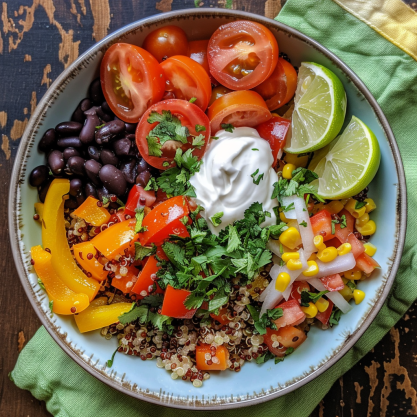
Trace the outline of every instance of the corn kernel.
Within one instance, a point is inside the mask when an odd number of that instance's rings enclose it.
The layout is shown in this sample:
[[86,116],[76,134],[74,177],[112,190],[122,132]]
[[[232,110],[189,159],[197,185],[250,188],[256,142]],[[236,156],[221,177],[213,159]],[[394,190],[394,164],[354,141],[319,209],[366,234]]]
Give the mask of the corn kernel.
[[355,208],[357,201],[357,200],[353,199],[353,198],[349,200],[344,207],[353,217],[357,219],[362,216],[365,212],[366,211],[365,206],[362,207],[358,209]]
[[281,221],[284,222],[288,223],[288,220],[290,219],[287,219],[284,212],[280,211],[279,216]]
[[300,155],[286,153],[284,159],[286,162],[287,163],[295,165],[297,167],[306,167],[309,159],[309,155],[299,156]]
[[296,168],[297,167],[293,164],[289,164],[287,163],[283,168],[282,174],[283,178],[287,179],[291,179],[292,177],[292,173]]
[[334,200],[324,206],[324,210],[325,209],[331,214],[338,214],[344,207],[344,206],[340,201]]
[[345,285],[343,289],[338,292],[345,298],[345,300],[348,302],[352,299],[353,295],[353,290],[352,292],[351,288],[346,285]]
[[362,272],[359,270],[355,268],[354,269],[346,271],[343,274],[346,279],[351,280],[360,280],[362,277]]
[[294,259],[295,260],[300,258],[300,256],[299,252],[287,252],[282,254],[282,260],[287,263],[290,259]]
[[316,248],[320,251],[325,249],[326,247],[325,243],[324,245],[323,236],[321,235],[317,235],[316,237],[315,235],[313,242]]
[[308,261],[313,261],[317,259],[317,255],[316,253],[312,253],[308,259]]
[[303,275],[309,277],[316,275],[319,271],[319,268],[317,263],[313,260],[308,260],[310,261],[307,261],[308,268],[303,272]]
[[315,303],[315,305],[319,312],[325,312],[329,306],[329,301],[322,297]]
[[377,250],[376,246],[368,242],[364,244],[365,249],[365,253],[369,256],[374,256]]
[[290,282],[291,278],[289,274],[286,272],[281,272],[278,276],[275,284],[275,288],[277,291],[284,292],[288,286]]
[[308,307],[301,307],[302,311],[305,313],[307,318],[313,318],[317,315],[318,311],[318,309],[314,303],[310,302]]
[[301,260],[297,259],[289,259],[289,260],[286,265],[288,269],[292,271],[294,270],[298,270],[302,268],[302,264]]
[[361,290],[355,289],[353,292],[353,297],[355,301],[355,304],[359,304],[364,300],[365,296],[365,292]]
[[319,251],[317,255],[318,259],[323,262],[330,262],[337,258],[338,253],[337,249],[334,247],[328,247],[324,249]]
[[290,249],[294,249],[296,247],[300,244],[301,244],[301,239],[299,231],[294,227],[290,227],[282,233],[279,237],[279,241],[284,245],[290,248]]
[[356,226],[362,226],[366,224],[369,220],[369,214],[367,213],[365,213],[355,221]]
[[374,221],[373,220],[369,220],[365,225],[361,226],[356,225],[356,229],[364,236],[368,236],[373,235],[376,231],[376,225]]
[[347,254],[351,252],[352,248],[351,244],[347,243],[344,243],[337,248],[337,252],[339,256],[342,256]]
[[373,199],[369,198],[368,198],[363,201],[367,203],[365,207],[366,212],[369,213],[374,210],[376,209],[376,205]]

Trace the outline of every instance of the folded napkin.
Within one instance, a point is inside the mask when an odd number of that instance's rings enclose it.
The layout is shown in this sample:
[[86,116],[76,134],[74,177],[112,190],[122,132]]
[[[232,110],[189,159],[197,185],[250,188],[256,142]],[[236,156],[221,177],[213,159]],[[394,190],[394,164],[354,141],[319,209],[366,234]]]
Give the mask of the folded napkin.
[[[417,44],[416,39],[417,15],[398,0],[375,0],[371,1],[345,0],[288,0],[277,19],[312,37],[332,51],[351,67],[364,82],[378,101],[389,121],[398,142],[405,168],[408,191],[408,208],[417,208],[417,148],[415,144],[417,137],[417,61]],[[63,417],[174,416],[195,417],[195,411],[179,411],[137,400],[113,390],[88,374],[65,354],[42,327],[23,350],[10,377],[18,387],[28,390],[38,399],[46,401],[47,408],[54,416]],[[289,394],[277,399],[241,410],[231,410],[223,412],[229,416],[241,417],[242,412],[246,415],[266,416],[307,417],[328,391],[334,382],[375,346],[400,318],[417,297],[416,265],[411,262],[416,253],[417,210],[409,210],[406,244],[400,268],[390,295],[375,320],[359,341],[337,364],[310,383]],[[218,411],[200,411],[201,416],[218,416]]]

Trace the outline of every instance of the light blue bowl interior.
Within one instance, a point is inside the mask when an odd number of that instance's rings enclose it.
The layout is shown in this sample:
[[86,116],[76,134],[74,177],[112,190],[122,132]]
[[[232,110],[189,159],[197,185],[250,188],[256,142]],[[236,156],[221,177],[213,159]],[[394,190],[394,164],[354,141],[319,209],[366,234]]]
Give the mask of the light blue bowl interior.
[[[53,101],[35,135],[35,146],[30,150],[23,183],[19,189],[22,204],[20,212],[22,218],[21,235],[22,250],[30,280],[35,296],[41,303],[42,309],[72,349],[93,368],[105,372],[111,379],[125,383],[135,384],[134,390],[158,396],[164,394],[195,404],[196,400],[213,404],[219,401],[232,401],[248,399],[288,387],[319,369],[342,348],[349,336],[359,329],[375,303],[384,287],[395,252],[397,214],[398,180],[393,155],[387,138],[372,107],[350,79],[324,55],[306,42],[274,29],[281,51],[288,54],[293,64],[299,66],[302,61],[311,61],[321,64],[335,72],[341,80],[347,93],[347,123],[354,114],[369,126],[379,140],[382,158],[378,174],[371,184],[369,194],[376,202],[377,210],[370,215],[379,228],[370,241],[378,247],[375,258],[382,267],[368,280],[360,283],[360,288],[366,292],[366,300],[340,319],[340,324],[325,332],[313,327],[309,334],[306,342],[282,363],[274,365],[273,361],[260,365],[253,363],[245,364],[239,374],[233,372],[213,373],[210,379],[205,381],[202,389],[196,389],[188,382],[171,379],[169,372],[157,368],[155,361],[143,361],[138,358],[117,354],[112,369],[105,368],[105,363],[111,356],[116,346],[115,338],[107,342],[98,332],[79,334],[72,317],[50,316],[47,297],[37,284],[37,278],[30,267],[30,247],[41,243],[41,228],[32,218],[34,212],[33,205],[37,200],[37,191],[28,185],[27,177],[33,168],[45,162],[45,156],[37,151],[37,144],[45,131],[62,121],[68,120],[80,100],[86,96],[89,84],[97,76],[101,57],[100,53],[76,70],[77,75],[69,80],[63,91]],[[191,19],[184,16],[171,23],[182,27],[192,40],[207,39],[218,26],[231,19],[227,17]],[[158,25],[128,34],[121,41],[141,45],[146,35]]]

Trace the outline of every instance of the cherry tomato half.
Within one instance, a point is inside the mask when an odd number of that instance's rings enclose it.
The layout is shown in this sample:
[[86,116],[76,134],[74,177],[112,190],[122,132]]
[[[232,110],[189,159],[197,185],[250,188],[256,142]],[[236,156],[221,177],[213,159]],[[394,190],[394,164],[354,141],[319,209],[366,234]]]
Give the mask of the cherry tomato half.
[[164,72],[166,80],[166,91],[172,92],[177,99],[190,100],[197,99],[193,102],[205,112],[211,96],[211,84],[210,79],[205,69],[198,63],[189,57],[183,56],[174,56],[167,59],[160,64]]
[[267,140],[270,145],[274,159],[273,166],[275,166],[277,161],[277,157],[279,152],[285,145],[287,133],[291,124],[291,121],[278,116],[275,116],[266,122],[262,123],[255,127],[261,137],[266,140]]
[[282,58],[279,58],[276,68],[269,78],[255,88],[254,91],[258,92],[265,100],[268,107],[271,111],[277,109],[287,103],[294,96],[297,84],[297,73],[293,66],[287,61]]
[[193,41],[189,42],[189,45],[188,56],[192,59],[200,64],[206,71],[209,75],[209,68],[207,55],[207,51],[209,40],[200,40],[198,41]]
[[142,46],[156,58],[158,62],[162,62],[164,58],[170,57],[176,55],[188,55],[188,39],[186,33],[180,28],[176,26],[170,25],[169,26],[165,26],[155,30],[148,34],[144,41]]
[[136,123],[147,109],[151,105],[161,100],[165,89],[165,80],[163,72],[155,58],[147,51],[137,46],[123,43],[119,43],[111,46],[106,52],[103,58],[100,69],[100,76],[103,92],[106,100],[114,114],[124,121],[130,123]]
[[277,63],[279,52],[277,41],[271,31],[261,24],[250,21],[236,21],[220,26],[214,33],[210,39],[207,52],[210,71],[214,78],[221,84],[233,90],[247,90],[255,87],[267,79],[272,73]]
[[221,129],[221,124],[231,124],[235,127],[253,127],[268,120],[272,117],[262,97],[257,93],[253,91],[236,91],[225,95],[214,101],[208,110],[212,134],[214,134]]
[[[159,102],[151,107],[143,116],[137,127],[136,134],[136,144],[141,155],[147,163],[156,168],[164,170],[174,165],[173,161],[177,149],[181,148],[184,152],[192,147],[193,136],[197,136],[201,134],[204,136],[204,144],[198,148],[194,147],[193,155],[201,159],[205,151],[210,139],[210,123],[208,118],[204,112],[196,105],[184,100],[173,99]],[[170,111],[172,115],[179,119],[182,125],[188,128],[190,134],[187,144],[183,144],[179,141],[169,140],[162,145],[161,149],[162,153],[161,156],[149,155],[149,147],[147,138],[150,132],[160,123],[156,122],[152,123],[147,122],[151,112],[156,112],[162,115],[162,111]],[[198,125],[198,133],[196,128]]]

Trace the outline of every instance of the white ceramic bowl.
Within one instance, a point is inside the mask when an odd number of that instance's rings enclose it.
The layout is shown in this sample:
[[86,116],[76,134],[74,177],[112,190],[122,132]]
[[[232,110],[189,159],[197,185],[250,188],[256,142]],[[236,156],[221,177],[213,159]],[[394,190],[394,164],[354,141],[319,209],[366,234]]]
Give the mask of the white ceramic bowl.
[[[242,12],[219,9],[192,9],[158,15],[129,25],[108,36],[84,53],[57,78],[40,102],[29,122],[16,157],[10,188],[9,203],[9,219],[10,239],[17,269],[24,288],[38,316],[55,341],[82,367],[108,385],[134,397],[155,403],[178,408],[221,409],[250,405],[283,395],[307,383],[330,367],[348,351],[371,323],[382,305],[394,280],[403,248],[406,222],[406,192],[403,168],[396,143],[388,123],[377,103],[365,86],[351,70],[334,55],[316,42],[293,29],[269,19]],[[379,227],[372,240],[379,247],[375,257],[382,268],[360,286],[367,294],[365,301],[341,319],[339,325],[325,331],[312,327],[306,342],[282,363],[276,365],[271,361],[261,365],[250,363],[244,365],[240,373],[226,372],[215,374],[199,390],[183,380],[172,380],[169,373],[156,367],[155,361],[142,361],[135,357],[118,354],[112,369],[107,368],[105,364],[116,347],[116,339],[107,341],[96,332],[79,334],[72,317],[50,315],[47,296],[40,288],[30,262],[30,247],[41,243],[41,228],[33,219],[33,205],[37,200],[37,191],[28,185],[28,175],[34,167],[44,163],[45,156],[37,151],[37,144],[46,129],[70,118],[72,111],[86,94],[89,84],[98,75],[101,58],[109,46],[119,41],[140,45],[148,33],[158,27],[170,24],[178,25],[186,31],[190,40],[207,39],[220,25],[238,19],[248,19],[263,23],[275,34],[281,51],[287,53],[295,66],[306,60],[316,62],[329,68],[339,76],[347,92],[347,122],[354,113],[375,132],[380,143],[382,158],[378,174],[370,186],[370,195],[375,201],[378,208],[372,215]]]

